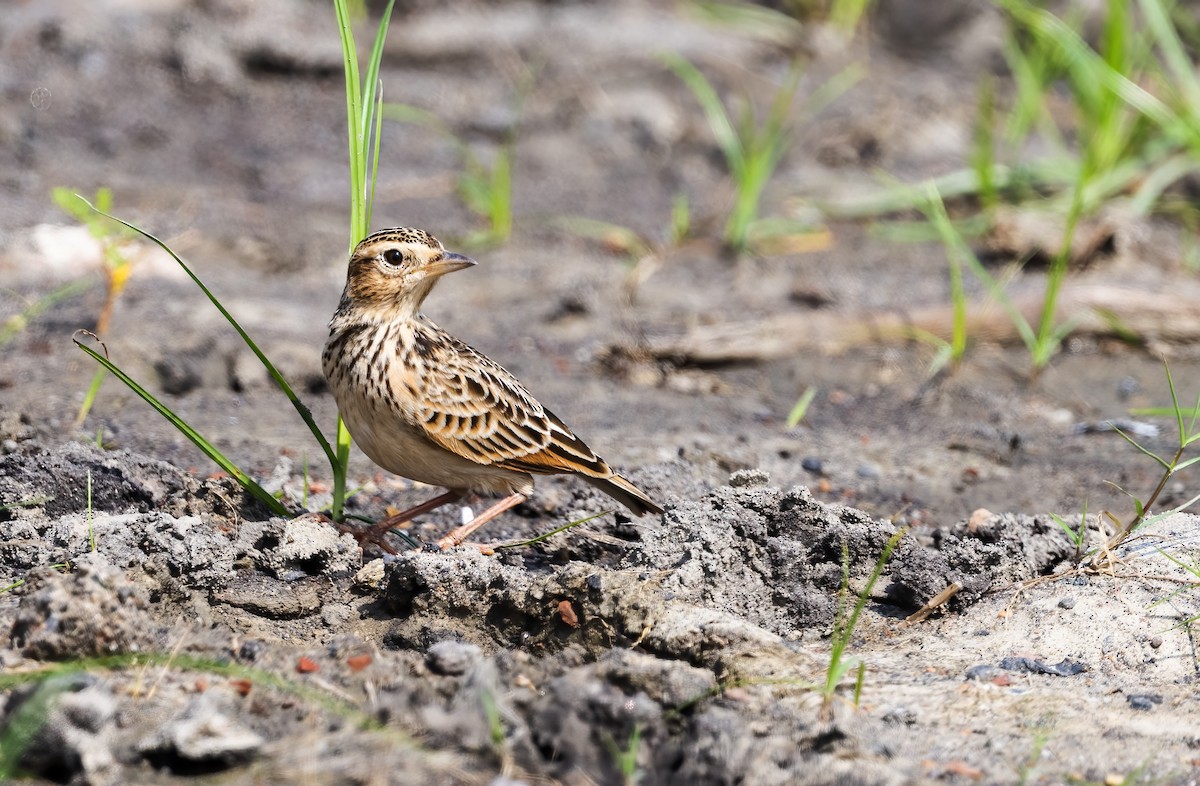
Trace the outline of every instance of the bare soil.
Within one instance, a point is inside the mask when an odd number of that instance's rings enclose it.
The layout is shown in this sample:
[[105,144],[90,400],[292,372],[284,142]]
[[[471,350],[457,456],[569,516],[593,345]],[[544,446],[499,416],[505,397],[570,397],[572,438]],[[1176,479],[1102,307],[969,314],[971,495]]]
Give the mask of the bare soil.
[[[0,319],[8,319],[63,283],[84,278],[95,286],[28,319],[0,351],[0,587],[0,651],[5,746],[31,717],[36,730],[19,763],[35,779],[65,783],[416,783],[623,783],[751,783],[924,783],[1197,782],[1200,742],[1193,596],[1177,563],[1196,549],[1194,517],[1173,516],[1124,549],[1116,573],[1037,581],[1070,565],[1075,550],[1048,514],[1132,510],[1118,486],[1145,497],[1160,477],[1156,466],[1099,423],[1169,401],[1160,353],[1185,398],[1200,390],[1200,371],[1185,327],[1195,285],[1176,226],[1108,210],[1085,229],[1097,240],[1071,285],[1126,289],[1130,303],[1166,301],[1155,321],[1083,319],[1054,362],[1036,377],[1009,331],[985,329],[956,373],[930,378],[928,346],[861,326],[940,318],[949,294],[944,250],[932,243],[897,243],[868,221],[830,220],[816,250],[731,260],[713,243],[730,197],[728,179],[696,101],[656,55],[671,50],[696,62],[726,92],[767,100],[798,49],[808,61],[805,95],[853,61],[869,75],[822,113],[798,118],[793,147],[764,199],[764,213],[803,215],[879,193],[878,168],[914,182],[962,167],[969,156],[978,79],[1000,67],[1001,20],[985,5],[964,2],[913,30],[908,2],[882,3],[869,33],[846,45],[815,23],[788,47],[702,22],[670,3],[401,3],[382,69],[386,99],[432,110],[487,160],[516,121],[513,240],[491,250],[460,245],[479,225],[455,197],[456,147],[430,129],[386,122],[374,225],[420,225],[482,264],[444,282],[426,305],[433,319],[512,369],[551,408],[668,509],[660,519],[605,515],[546,542],[484,556],[471,549],[382,555],[311,516],[273,520],[135,395],[110,378],[84,424],[74,422],[95,367],[70,341],[76,329],[93,329],[104,300],[99,246],[52,205],[51,188],[114,189],[116,213],[161,236],[192,265],[332,430],[336,411],[319,372],[319,349],[345,273],[344,88],[333,12],[324,2],[46,1],[0,7]],[[104,339],[110,356],[269,487],[315,511],[328,502],[329,471],[310,435],[234,332],[169,258],[142,243]],[[615,222],[661,242],[675,193],[688,194],[698,239],[670,251],[629,297],[629,263],[555,223],[568,214]],[[824,683],[846,556],[852,593],[860,590],[890,536],[907,527],[848,649],[867,665],[858,706],[848,683],[826,714],[815,686]],[[586,484],[551,477],[532,500],[484,530],[496,542],[530,536],[610,507]],[[384,473],[354,454],[352,512],[372,519],[437,493]],[[991,251],[997,265],[1049,244],[1027,216],[1015,215]],[[460,518],[448,509],[414,524],[410,536],[429,543]],[[954,581],[964,588],[923,623],[902,620]],[[1180,473],[1159,502],[1164,511],[1195,494],[1194,474]],[[1009,282],[1017,297],[1039,292],[1044,272],[1027,264]],[[786,414],[808,386],[818,391],[801,426],[788,428]],[[1149,447],[1171,450],[1171,419],[1138,417],[1159,430]],[[727,336],[751,337],[749,358],[713,350]],[[1138,324],[1141,344],[1122,341],[1114,324]],[[66,664],[40,683],[19,676]]]

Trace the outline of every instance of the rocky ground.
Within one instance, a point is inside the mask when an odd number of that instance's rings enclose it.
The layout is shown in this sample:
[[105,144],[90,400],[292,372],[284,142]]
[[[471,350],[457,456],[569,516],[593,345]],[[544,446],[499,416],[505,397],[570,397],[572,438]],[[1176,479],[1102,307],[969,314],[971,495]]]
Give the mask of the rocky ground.
[[[601,516],[542,543],[497,550],[378,552],[313,516],[273,519],[137,397],[110,378],[83,424],[74,422],[95,367],[70,341],[76,329],[94,329],[104,301],[98,244],[52,205],[50,188],[114,189],[114,210],[171,242],[282,369],[323,426],[336,415],[319,370],[319,348],[345,272],[344,102],[334,16],[323,2],[49,2],[0,8],[0,318],[0,658],[2,774],[67,783],[569,783],[924,783],[1196,782],[1200,752],[1191,572],[1196,519],[1175,515],[1122,548],[1108,572],[1070,572],[1077,551],[1049,514],[1132,510],[1114,483],[1145,499],[1159,469],[1099,423],[1169,399],[1157,353],[1169,354],[1177,387],[1189,399],[1200,387],[1195,357],[1171,330],[1147,331],[1139,348],[1083,325],[1050,367],[1031,380],[1024,351],[989,333],[955,374],[931,380],[928,348],[878,336],[832,345],[787,337],[793,350],[735,362],[655,350],[732,326],[860,324],[944,307],[948,290],[941,246],[892,242],[861,221],[820,219],[813,206],[876,193],[878,168],[914,181],[958,168],[969,154],[976,84],[998,61],[998,17],[981,3],[910,30],[901,3],[882,3],[870,31],[846,46],[816,25],[786,43],[699,21],[686,7],[663,3],[401,4],[382,70],[387,99],[434,111],[485,160],[515,124],[513,240],[488,250],[462,246],[478,225],[453,194],[458,148],[430,129],[387,122],[375,224],[422,225],[482,264],[443,283],[427,305],[435,320],[497,359],[667,509],[662,517]],[[132,273],[103,336],[110,356],[298,510],[328,504],[330,475],[311,436],[227,324],[168,257],[134,243]],[[732,261],[713,244],[729,194],[725,174],[696,101],[656,55],[671,50],[692,59],[725,91],[767,98],[798,49],[808,62],[802,94],[857,61],[868,77],[822,113],[804,117],[763,208],[820,222],[814,248]],[[1177,227],[1109,211],[1098,227],[1111,235],[1076,283],[1161,295],[1191,291]],[[667,253],[630,296],[630,266],[610,249],[562,230],[562,215],[617,222],[661,242],[675,193],[689,195],[697,239]],[[509,543],[609,509],[606,499],[580,482],[550,477],[531,501],[483,530],[488,539]],[[851,637],[847,656],[866,665],[857,703],[852,669],[830,704],[821,702],[840,603],[861,593],[890,538],[905,530]],[[372,519],[432,495],[354,455],[352,513]],[[408,534],[428,543],[459,520],[458,509],[426,516]],[[1170,450],[1173,420],[1142,416],[1151,448]],[[1158,509],[1183,503],[1196,487],[1186,472],[1168,483]],[[922,622],[905,619],[953,583],[962,588]],[[91,288],[39,310],[40,297],[74,280]],[[818,391],[800,426],[785,417],[808,386]],[[1014,292],[1037,291],[1043,275],[1031,266],[1012,279]]]

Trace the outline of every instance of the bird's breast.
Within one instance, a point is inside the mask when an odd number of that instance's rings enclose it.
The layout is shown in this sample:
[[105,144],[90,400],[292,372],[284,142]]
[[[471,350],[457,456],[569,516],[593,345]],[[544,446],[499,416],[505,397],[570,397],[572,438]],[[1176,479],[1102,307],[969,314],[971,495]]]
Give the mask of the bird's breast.
[[529,493],[533,483],[527,474],[473,462],[439,446],[428,438],[416,414],[420,406],[422,370],[418,362],[406,363],[405,358],[413,355],[405,345],[404,327],[382,326],[372,329],[354,326],[332,333],[323,352],[323,369],[345,424],[358,447],[379,466],[393,473],[428,484],[489,494]]

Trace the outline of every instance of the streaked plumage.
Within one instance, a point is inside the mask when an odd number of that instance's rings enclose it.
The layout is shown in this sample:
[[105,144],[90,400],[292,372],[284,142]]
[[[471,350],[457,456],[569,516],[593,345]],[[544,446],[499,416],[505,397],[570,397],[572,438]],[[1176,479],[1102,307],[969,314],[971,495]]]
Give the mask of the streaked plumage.
[[638,515],[663,512],[661,508],[611,467],[540,403],[503,367],[444,331],[418,311],[440,275],[475,265],[473,260],[445,251],[438,239],[419,229],[397,228],[377,232],[364,239],[351,254],[345,291],[330,324],[330,334],[323,353],[323,369],[353,440],[375,463],[395,474],[450,490],[445,496],[393,518],[392,523],[470,493],[508,495],[507,499],[477,516],[475,521],[440,542],[450,546],[486,521],[533,493],[533,474],[576,474],[593,484]]

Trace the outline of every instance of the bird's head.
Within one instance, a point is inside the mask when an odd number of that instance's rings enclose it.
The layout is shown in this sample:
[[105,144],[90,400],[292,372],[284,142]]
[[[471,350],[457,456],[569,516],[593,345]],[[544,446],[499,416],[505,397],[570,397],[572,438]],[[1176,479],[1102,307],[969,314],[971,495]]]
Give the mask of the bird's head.
[[447,252],[436,238],[423,230],[410,228],[393,228],[375,232],[360,242],[350,255],[345,296],[357,309],[380,310],[392,318],[410,317],[416,314],[438,278],[447,273],[473,266],[475,261],[458,253]]

